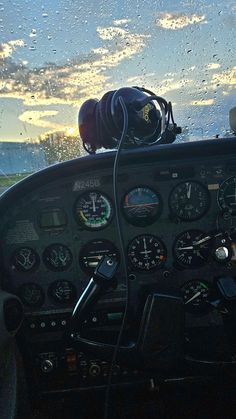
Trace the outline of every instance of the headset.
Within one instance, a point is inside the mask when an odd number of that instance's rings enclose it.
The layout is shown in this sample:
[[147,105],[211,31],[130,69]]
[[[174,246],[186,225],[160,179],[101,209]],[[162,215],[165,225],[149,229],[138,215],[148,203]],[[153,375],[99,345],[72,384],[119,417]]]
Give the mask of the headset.
[[[172,143],[176,138],[176,134],[181,133],[181,128],[176,125],[174,121],[172,107],[171,103],[142,87],[133,86],[135,87],[125,87],[105,93],[100,100],[94,99],[89,99],[83,103],[80,109],[78,117],[79,132],[85,149],[89,154],[94,154],[99,148],[112,149],[117,148],[122,132],[124,120],[124,115],[118,98],[122,98],[128,113],[128,129],[124,143],[124,147],[130,147],[147,146],[155,144]],[[160,109],[159,111],[154,102],[157,102]]]

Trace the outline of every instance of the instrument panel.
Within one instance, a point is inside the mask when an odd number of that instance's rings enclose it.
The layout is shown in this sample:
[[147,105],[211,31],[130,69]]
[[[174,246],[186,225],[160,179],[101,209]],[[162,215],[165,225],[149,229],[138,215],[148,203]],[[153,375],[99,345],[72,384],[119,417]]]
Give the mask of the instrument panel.
[[[234,237],[236,229],[236,161],[231,157],[213,156],[209,158],[202,156],[186,158],[155,163],[143,158],[142,163],[123,164],[120,168],[118,179],[119,210],[125,245],[126,260],[133,293],[137,297],[140,287],[146,284],[153,284],[159,289],[178,289],[184,299],[187,310],[198,315],[202,310],[214,277],[219,274],[234,271],[236,259],[234,245],[228,248],[222,244],[222,240],[227,240],[227,235]],[[101,163],[99,169],[80,171],[79,166],[77,171],[40,185],[16,201],[3,217],[3,228],[1,229],[3,266],[7,276],[7,288],[19,295],[25,306],[26,312],[48,312],[55,310],[71,309],[90,278],[97,264],[105,253],[120,261],[120,245],[117,232],[112,182],[112,166],[106,168],[101,157]],[[120,264],[118,290],[108,300],[115,303],[124,300],[124,273]]]

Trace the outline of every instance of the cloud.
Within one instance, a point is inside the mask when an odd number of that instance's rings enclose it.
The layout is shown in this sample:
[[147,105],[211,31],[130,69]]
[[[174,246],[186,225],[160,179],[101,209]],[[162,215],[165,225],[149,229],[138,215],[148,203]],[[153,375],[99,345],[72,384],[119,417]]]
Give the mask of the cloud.
[[11,56],[17,47],[23,47],[24,45],[24,41],[21,39],[17,39],[19,40],[13,40],[6,43],[0,43],[0,60],[3,60]]
[[208,64],[207,64],[206,68],[211,70],[220,68],[222,66],[218,63],[210,63]]
[[141,82],[141,84],[147,80],[147,78],[155,77],[156,73],[146,73],[145,75],[141,74],[142,75],[132,76],[127,79],[127,83],[132,83],[134,85],[140,84]]
[[25,122],[32,125],[43,128],[48,128],[60,130],[63,129],[64,126],[60,124],[48,120],[44,120],[45,117],[53,117],[57,115],[59,111],[55,111],[51,110],[52,111],[46,110],[48,111],[27,111],[20,115],[19,118],[20,121]]
[[172,91],[178,90],[182,90],[183,89],[187,86],[189,87],[193,85],[193,83],[194,83],[192,79],[186,79],[188,78],[176,80],[176,78],[167,78],[169,79],[164,79],[161,81],[162,82],[157,84],[156,92],[159,96],[163,96]]
[[92,53],[102,55],[109,53],[109,50],[106,48],[98,47],[100,48],[95,48],[91,50]]
[[115,38],[119,38],[123,39],[128,35],[129,31],[119,27],[115,27],[111,26],[112,27],[97,27],[97,32],[99,36],[102,40],[111,40]]
[[[86,57],[81,57],[65,65],[60,65],[51,64],[32,70],[20,63],[16,64],[9,57],[0,70],[0,97],[23,99],[24,105],[30,106],[64,104],[71,105],[78,107],[83,101],[90,97],[97,97],[101,96],[104,90],[112,86],[109,73],[109,69],[116,67],[124,61],[131,58],[144,49],[149,35],[134,33],[119,27],[98,27],[97,30],[98,37],[103,41],[103,45],[97,49],[93,49]],[[11,72],[8,68],[12,68]]]
[[156,22],[157,26],[166,29],[176,30],[184,28],[191,25],[201,23],[199,24],[206,23],[207,23],[205,16],[206,15],[196,15],[198,14],[187,15],[179,13],[164,13],[159,16],[161,17],[156,20]]
[[116,26],[119,26],[129,24],[127,23],[131,22],[131,19],[115,19],[117,20],[113,20],[113,24]]
[[191,102],[190,103],[191,106],[210,106],[214,104],[215,103],[214,99],[204,99],[206,100],[202,99],[204,100],[195,100]]
[[236,85],[236,66],[234,66],[234,67],[226,71],[224,71],[220,73],[214,73],[212,77],[212,82],[213,88],[215,88],[221,86],[227,86],[231,88]]

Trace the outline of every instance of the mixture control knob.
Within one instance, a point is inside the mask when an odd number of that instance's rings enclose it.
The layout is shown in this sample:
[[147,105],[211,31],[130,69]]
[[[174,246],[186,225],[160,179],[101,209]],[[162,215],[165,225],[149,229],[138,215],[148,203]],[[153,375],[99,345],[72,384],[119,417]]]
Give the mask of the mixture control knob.
[[97,364],[92,364],[89,369],[89,375],[93,377],[96,377],[100,375],[101,371],[101,367]]
[[54,364],[52,360],[48,359],[43,359],[40,366],[42,372],[45,373],[50,373],[54,368]]

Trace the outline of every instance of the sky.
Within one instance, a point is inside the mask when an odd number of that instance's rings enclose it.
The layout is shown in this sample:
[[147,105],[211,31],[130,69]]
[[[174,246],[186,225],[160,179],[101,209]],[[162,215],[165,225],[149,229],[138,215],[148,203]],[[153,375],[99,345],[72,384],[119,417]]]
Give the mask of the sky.
[[190,133],[206,137],[222,134],[229,129],[228,122],[228,110],[236,105],[236,1],[190,0],[177,1],[173,0],[152,1],[148,0],[107,0],[98,2],[94,0],[0,0],[0,141],[22,141],[35,140],[40,136],[49,132],[60,131],[71,134],[76,133],[78,112],[81,105],[85,100],[92,97],[100,99],[105,92],[125,86],[139,85],[151,89],[158,95],[173,103],[174,113],[176,121],[180,126],[188,126]]

